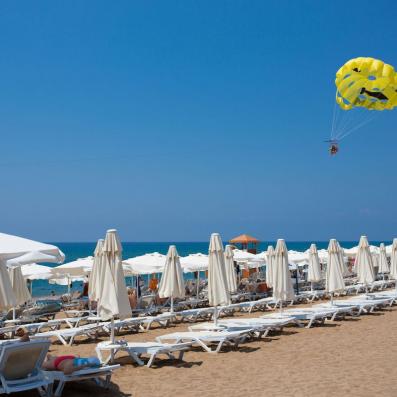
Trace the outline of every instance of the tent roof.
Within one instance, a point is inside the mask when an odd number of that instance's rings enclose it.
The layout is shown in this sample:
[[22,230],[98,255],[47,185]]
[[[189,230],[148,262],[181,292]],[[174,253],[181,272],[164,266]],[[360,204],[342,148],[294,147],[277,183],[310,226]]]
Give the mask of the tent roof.
[[230,240],[229,239],[229,243],[235,244],[238,243],[243,244],[254,243],[258,243],[259,241],[259,240],[251,236],[246,234],[242,234]]

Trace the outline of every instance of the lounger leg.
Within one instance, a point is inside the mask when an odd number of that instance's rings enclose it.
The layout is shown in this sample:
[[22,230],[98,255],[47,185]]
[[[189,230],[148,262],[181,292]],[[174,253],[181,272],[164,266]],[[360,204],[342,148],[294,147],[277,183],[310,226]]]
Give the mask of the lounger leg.
[[60,397],[62,394],[65,384],[65,382],[63,381],[59,381],[58,385],[54,393],[54,397]]
[[150,358],[147,364],[147,367],[150,368],[156,356],[156,353],[153,353],[150,357]]
[[215,351],[211,351],[209,352],[219,353],[219,352],[221,349],[223,345],[224,341],[223,341],[219,342],[219,343]]
[[184,350],[182,350],[179,352],[178,359],[178,360],[182,361],[183,359],[184,354]]
[[139,358],[137,354],[131,351],[129,351],[129,354],[134,361],[139,365],[141,366],[145,365],[143,361]]

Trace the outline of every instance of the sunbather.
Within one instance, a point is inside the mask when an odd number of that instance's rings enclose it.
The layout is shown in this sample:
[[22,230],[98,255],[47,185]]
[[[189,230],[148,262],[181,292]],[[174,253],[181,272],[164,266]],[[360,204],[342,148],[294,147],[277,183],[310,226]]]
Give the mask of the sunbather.
[[99,367],[100,363],[99,358],[95,357],[82,358],[77,356],[72,355],[54,356],[48,354],[43,364],[43,369],[51,371],[61,371],[65,374],[68,375],[76,371],[86,368]]
[[22,342],[26,342],[30,341],[30,339],[28,333],[24,327],[20,327],[15,331],[15,335],[20,339],[18,340]]

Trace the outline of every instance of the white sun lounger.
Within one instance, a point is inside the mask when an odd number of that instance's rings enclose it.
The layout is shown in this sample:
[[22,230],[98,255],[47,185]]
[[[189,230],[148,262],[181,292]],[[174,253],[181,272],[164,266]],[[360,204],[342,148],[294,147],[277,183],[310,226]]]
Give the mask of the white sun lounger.
[[52,380],[47,379],[41,368],[50,345],[50,341],[42,341],[19,342],[3,344],[0,353],[0,394],[4,393],[8,394],[18,392],[35,389],[43,396],[48,394]]
[[[152,365],[155,358],[159,355],[165,355],[171,359],[175,359],[173,353],[179,352],[178,358],[179,360],[183,359],[184,352],[191,347],[192,343],[180,343],[172,344],[153,342],[139,342],[117,343],[106,342],[97,343],[96,350],[97,356],[101,362],[106,363],[110,362],[118,352],[126,351],[136,363],[141,366],[145,365],[141,358],[142,355],[149,355],[149,359],[146,365],[148,368]],[[109,351],[110,353],[105,359],[103,356],[103,351]]]
[[212,307],[208,308],[201,308],[185,310],[179,312],[175,312],[176,317],[182,322],[185,321],[191,322],[195,322],[200,319],[204,319],[209,320],[211,319],[214,313],[214,309],[215,308]]
[[308,302],[313,302],[314,300],[323,298],[326,294],[326,291],[324,290],[312,290],[308,291],[303,291],[297,296],[300,298],[307,301]]
[[56,388],[52,395],[55,397],[61,397],[65,384],[69,382],[78,382],[83,380],[92,379],[99,385],[107,389],[109,387],[112,374],[114,370],[118,369],[120,365],[107,365],[97,368],[87,368],[77,371],[76,371],[71,374],[67,375],[60,371],[44,371],[47,379],[52,383],[56,382],[58,383]]
[[331,302],[327,302],[329,303],[319,303],[315,305],[312,306],[312,308],[317,309],[330,309],[334,310],[334,313],[330,319],[333,321],[337,318],[345,318],[346,315],[355,316],[359,315],[353,311],[357,308],[352,304],[353,305],[344,305],[346,306],[331,304]]
[[[142,317],[140,318],[141,322],[141,329],[146,331],[150,329],[153,324],[157,324],[162,327],[167,327],[170,323],[171,322],[176,320],[176,313],[165,312],[167,313],[163,313],[156,316],[150,316]],[[197,309],[192,309],[195,310]]]
[[221,331],[226,330],[231,332],[248,330],[253,335],[258,338],[267,336],[270,331],[275,330],[281,330],[285,326],[292,323],[296,323],[296,319],[292,317],[285,317],[281,318],[260,318],[226,319],[218,320],[217,325],[212,322],[195,324],[189,327],[189,331]]
[[142,318],[136,317],[132,317],[134,318],[129,318],[121,320],[114,320],[113,324],[109,322],[104,325],[103,327],[104,331],[110,334],[112,332],[111,331],[112,326],[114,330],[117,335],[121,330],[138,332],[141,326],[142,322]]
[[263,310],[268,309],[273,310],[277,304],[277,302],[274,298],[270,297],[266,297],[258,300],[252,301],[242,302],[231,305],[230,306],[235,308],[241,311],[250,313],[254,310]]
[[334,300],[334,306],[354,306],[355,310],[357,311],[357,315],[361,315],[363,313],[372,313],[377,307],[384,306],[390,302],[388,299],[384,300],[364,299],[361,296],[358,300],[355,296],[354,298],[342,300]]
[[368,299],[380,299],[384,298],[392,300],[391,301],[390,306],[391,306],[395,303],[397,303],[397,291],[395,290],[391,290],[393,291],[381,291],[374,293],[372,293],[367,295]]
[[70,328],[44,332],[38,333],[31,336],[31,339],[40,338],[55,338],[59,340],[63,345],[67,345],[71,346],[77,336],[85,336],[89,338],[96,338],[98,333],[99,332],[104,330],[104,327],[110,323],[103,323],[101,324],[93,324],[85,325],[81,327]]
[[262,316],[260,318],[269,318],[267,317],[275,318],[286,317],[284,316],[292,317],[301,322],[308,322],[305,328],[310,328],[314,323],[318,323],[323,324],[328,317],[333,317],[337,310],[330,308],[304,308],[302,309],[289,309],[282,312],[274,313]]
[[[156,338],[157,342],[162,342],[166,340],[171,340],[175,343],[180,343],[191,342],[192,344],[196,344],[203,348],[206,352],[213,353],[218,353],[224,344],[233,345],[237,348],[239,343],[247,339],[251,330],[246,330],[229,332],[231,331],[216,331],[186,332],[179,332],[163,335]],[[216,348],[213,350],[207,345],[216,344]]]

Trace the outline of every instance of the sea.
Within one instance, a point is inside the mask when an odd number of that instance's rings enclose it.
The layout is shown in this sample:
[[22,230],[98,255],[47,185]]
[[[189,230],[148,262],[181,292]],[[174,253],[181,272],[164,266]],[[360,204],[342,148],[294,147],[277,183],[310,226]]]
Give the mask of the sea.
[[[179,255],[184,256],[195,253],[208,253],[208,242],[123,242],[123,259],[127,259],[133,257],[155,252],[166,254],[170,245],[176,245]],[[73,261],[79,258],[83,258],[88,256],[92,256],[97,242],[51,242],[50,244],[56,245],[65,253],[65,263]],[[33,297],[44,297],[52,295],[60,295],[68,292],[68,287],[54,284],[50,284],[45,280],[35,280],[32,284],[32,293]],[[312,243],[316,244],[318,249],[328,248],[328,241],[286,241],[289,250],[304,251],[308,249]],[[269,245],[275,246],[275,241],[265,241],[258,244],[258,252],[265,251]],[[340,241],[342,248],[350,248],[357,245],[358,241]],[[82,290],[82,282],[77,281],[72,283],[71,291]],[[126,281],[127,285],[134,285],[134,280],[127,276]],[[381,241],[371,241],[370,243],[374,245],[379,245]],[[52,267],[57,266],[56,264],[45,264]],[[391,241],[384,241],[385,244],[391,244]],[[186,275],[187,279],[193,275]]]

